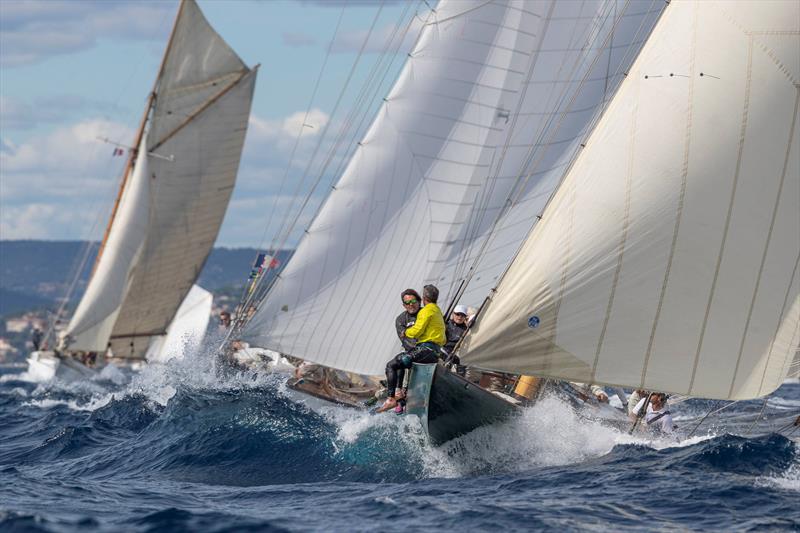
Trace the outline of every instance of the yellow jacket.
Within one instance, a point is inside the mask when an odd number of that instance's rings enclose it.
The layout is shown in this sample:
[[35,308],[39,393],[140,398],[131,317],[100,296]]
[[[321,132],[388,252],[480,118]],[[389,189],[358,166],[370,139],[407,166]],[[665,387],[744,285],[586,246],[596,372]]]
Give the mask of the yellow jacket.
[[407,329],[405,332],[406,337],[417,339],[417,343],[431,342],[443,347],[446,341],[445,325],[442,313],[439,307],[434,303],[428,303],[418,312],[415,324]]

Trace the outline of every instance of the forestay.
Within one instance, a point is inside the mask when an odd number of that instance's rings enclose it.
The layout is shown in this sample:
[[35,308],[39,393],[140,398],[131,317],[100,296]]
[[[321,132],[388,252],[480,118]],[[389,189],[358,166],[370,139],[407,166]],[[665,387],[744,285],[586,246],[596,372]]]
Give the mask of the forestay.
[[797,352],[800,317],[800,237],[800,143],[796,126],[800,88],[800,5],[796,2],[674,2],[669,6],[620,89],[519,254],[507,272],[468,340],[464,361],[481,367],[573,380],[650,389],[720,399],[751,398],[768,394],[782,383]]
[[[185,0],[182,4],[155,89],[155,95],[148,126],[146,149],[139,153],[148,153],[147,182],[148,213],[146,234],[141,251],[125,276],[116,275],[114,283],[124,282],[124,299],[115,312],[112,331],[96,337],[91,345],[73,343],[71,349],[104,350],[108,341],[115,356],[142,358],[153,336],[163,335],[181,303],[199,274],[217,235],[233,188],[243,145],[255,81],[255,70],[249,70],[209,25],[193,0]],[[100,272],[109,255],[103,252],[90,285],[105,283]],[[124,222],[115,216],[111,231]],[[115,271],[118,265],[105,269]]]
[[[333,367],[365,374],[380,374],[387,359],[400,348],[392,325],[400,310],[399,295],[404,288],[421,286],[424,280],[450,281],[468,253],[464,243],[473,244],[498,214],[495,204],[507,196],[535,144],[557,146],[540,164],[556,166],[602,103],[606,78],[609,67],[615,70],[637,40],[637,29],[659,13],[650,2],[637,3],[636,10],[621,2],[523,2],[491,3],[480,1],[441,2],[429,18],[414,49],[373,124],[290,261],[244,331],[244,338],[251,343]],[[626,20],[617,55],[602,54],[615,20]],[[579,98],[581,79],[602,61],[602,80],[594,80],[590,96]],[[567,126],[557,135],[550,125],[565,114]],[[551,189],[561,176],[556,173],[542,178]],[[514,249],[505,248],[505,262],[509,262]],[[518,246],[527,230],[516,235]],[[475,214],[476,204],[485,208]]]

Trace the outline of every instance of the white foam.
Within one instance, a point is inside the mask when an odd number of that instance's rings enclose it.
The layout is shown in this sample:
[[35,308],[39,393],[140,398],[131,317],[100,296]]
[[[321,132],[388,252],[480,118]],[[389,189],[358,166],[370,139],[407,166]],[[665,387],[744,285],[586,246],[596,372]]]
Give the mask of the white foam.
[[[493,473],[528,470],[537,467],[573,464],[608,454],[618,444],[633,444],[658,449],[689,446],[714,437],[714,435],[695,436],[684,440],[667,437],[634,436],[584,416],[558,397],[546,397],[522,411],[521,415],[504,422],[478,428],[469,434],[434,448],[425,438],[418,417],[407,415],[399,417],[390,413],[378,415],[325,403],[321,401],[301,400],[308,407],[324,417],[337,427],[334,443],[338,451],[356,445],[369,429],[381,432],[392,445],[402,446],[403,450],[413,454],[422,464],[427,477],[461,477],[478,473]],[[289,397],[296,401],[297,392]]]
[[775,476],[765,476],[756,479],[756,486],[771,488],[776,488],[800,492],[800,455],[797,455],[795,463],[789,467],[783,475]]
[[99,397],[93,398],[86,402],[80,402],[76,400],[61,400],[45,398],[43,399],[32,399],[22,404],[25,406],[32,406],[44,409],[48,409],[56,406],[63,405],[74,411],[94,411],[108,404],[113,397],[113,394],[107,394]]

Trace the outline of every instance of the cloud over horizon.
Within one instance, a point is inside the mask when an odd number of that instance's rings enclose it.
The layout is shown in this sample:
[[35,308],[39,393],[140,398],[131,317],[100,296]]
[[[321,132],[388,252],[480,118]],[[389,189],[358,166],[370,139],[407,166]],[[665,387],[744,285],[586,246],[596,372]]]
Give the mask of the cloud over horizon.
[[18,67],[40,62],[53,56],[70,54],[93,48],[101,38],[147,41],[163,40],[170,27],[166,22],[174,17],[175,5],[154,0],[99,2],[88,0],[52,0],[45,2],[24,1],[20,2],[4,2],[0,22],[0,67]]

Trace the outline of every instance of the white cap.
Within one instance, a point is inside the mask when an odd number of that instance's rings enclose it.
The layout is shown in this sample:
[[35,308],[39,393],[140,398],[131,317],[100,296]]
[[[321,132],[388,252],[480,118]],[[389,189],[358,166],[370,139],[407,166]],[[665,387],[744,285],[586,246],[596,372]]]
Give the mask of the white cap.
[[467,306],[463,305],[456,305],[453,311],[454,314],[462,314],[467,315],[468,311]]

